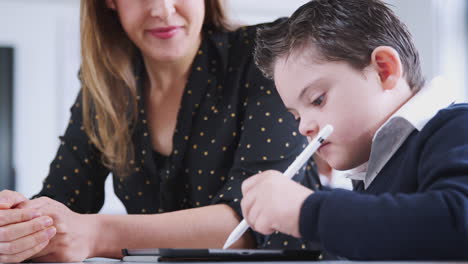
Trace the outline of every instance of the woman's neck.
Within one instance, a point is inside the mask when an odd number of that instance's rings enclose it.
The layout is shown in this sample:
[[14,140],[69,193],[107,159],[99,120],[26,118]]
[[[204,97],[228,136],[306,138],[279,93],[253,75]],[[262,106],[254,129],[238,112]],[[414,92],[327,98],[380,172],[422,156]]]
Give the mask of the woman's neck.
[[144,61],[148,77],[149,82],[147,87],[152,91],[156,91],[164,93],[179,87],[181,89],[183,89],[185,85],[180,84],[185,84],[189,76],[192,64],[197,53],[201,40],[201,38],[197,44],[192,46],[194,47],[183,57],[176,61],[167,62],[163,62],[155,60],[151,58],[143,56]]

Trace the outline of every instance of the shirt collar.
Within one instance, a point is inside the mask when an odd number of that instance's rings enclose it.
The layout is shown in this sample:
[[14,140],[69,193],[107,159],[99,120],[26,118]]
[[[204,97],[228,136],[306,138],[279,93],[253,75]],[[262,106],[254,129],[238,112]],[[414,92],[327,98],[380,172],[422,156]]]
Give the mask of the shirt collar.
[[448,106],[454,102],[453,96],[445,92],[446,83],[442,77],[437,77],[432,80],[430,84],[419,91],[389,118],[376,132],[373,138],[370,157],[369,161],[355,168],[345,171],[344,175],[353,180],[363,180],[365,188],[369,186],[384,166],[411,133],[414,129],[421,131],[422,129],[432,117],[436,115],[439,110]]
[[368,162],[366,162],[354,168],[349,170],[343,171],[343,175],[348,178],[352,180],[364,180],[366,175],[368,166]]
[[428,86],[424,87],[419,91],[387,120],[387,122],[382,125],[374,136],[374,140],[378,132],[386,126],[391,120],[399,117],[409,122],[413,127],[420,132],[430,119],[436,115],[439,110],[445,108],[455,101],[452,95],[446,92],[446,81],[441,77],[435,77]]

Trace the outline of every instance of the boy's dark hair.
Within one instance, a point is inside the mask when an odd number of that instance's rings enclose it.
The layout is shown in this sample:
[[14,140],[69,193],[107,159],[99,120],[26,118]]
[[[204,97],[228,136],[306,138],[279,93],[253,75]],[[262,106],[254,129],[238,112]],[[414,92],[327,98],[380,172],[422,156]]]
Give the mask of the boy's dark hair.
[[273,25],[257,30],[257,42],[255,52],[255,62],[267,77],[273,78],[274,64],[279,57],[288,56],[293,52],[311,46],[317,51],[320,57],[315,59],[323,61],[343,61],[348,63],[355,69],[362,70],[370,64],[373,50],[380,46],[389,46],[395,49],[398,53],[402,62],[404,75],[411,89],[418,90],[424,85],[424,79],[422,75],[418,52],[412,41],[411,35],[406,27],[386,4],[378,0],[312,0],[299,8],[291,17]]

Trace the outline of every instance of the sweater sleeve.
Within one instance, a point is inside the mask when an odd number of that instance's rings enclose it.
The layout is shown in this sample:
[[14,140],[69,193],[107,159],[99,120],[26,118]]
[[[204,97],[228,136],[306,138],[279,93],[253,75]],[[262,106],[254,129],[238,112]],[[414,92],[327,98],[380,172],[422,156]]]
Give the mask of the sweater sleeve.
[[309,240],[321,242],[325,249],[340,256],[355,259],[432,259],[468,259],[468,136],[468,114],[451,118],[432,131],[423,143],[418,160],[417,190],[413,193],[383,193],[378,195],[364,194],[341,190],[336,190],[329,192],[317,192],[306,199],[301,210],[300,229],[302,236]]

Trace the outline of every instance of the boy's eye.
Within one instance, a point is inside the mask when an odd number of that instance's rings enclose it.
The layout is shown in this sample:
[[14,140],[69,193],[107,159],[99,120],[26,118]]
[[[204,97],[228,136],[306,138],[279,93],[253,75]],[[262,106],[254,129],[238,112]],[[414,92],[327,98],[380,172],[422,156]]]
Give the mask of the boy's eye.
[[299,121],[300,121],[300,119],[299,115],[297,115],[291,111],[288,112],[293,116],[294,120]]
[[310,103],[315,106],[320,106],[323,102],[325,97],[326,96],[322,94],[322,95],[317,98]]

